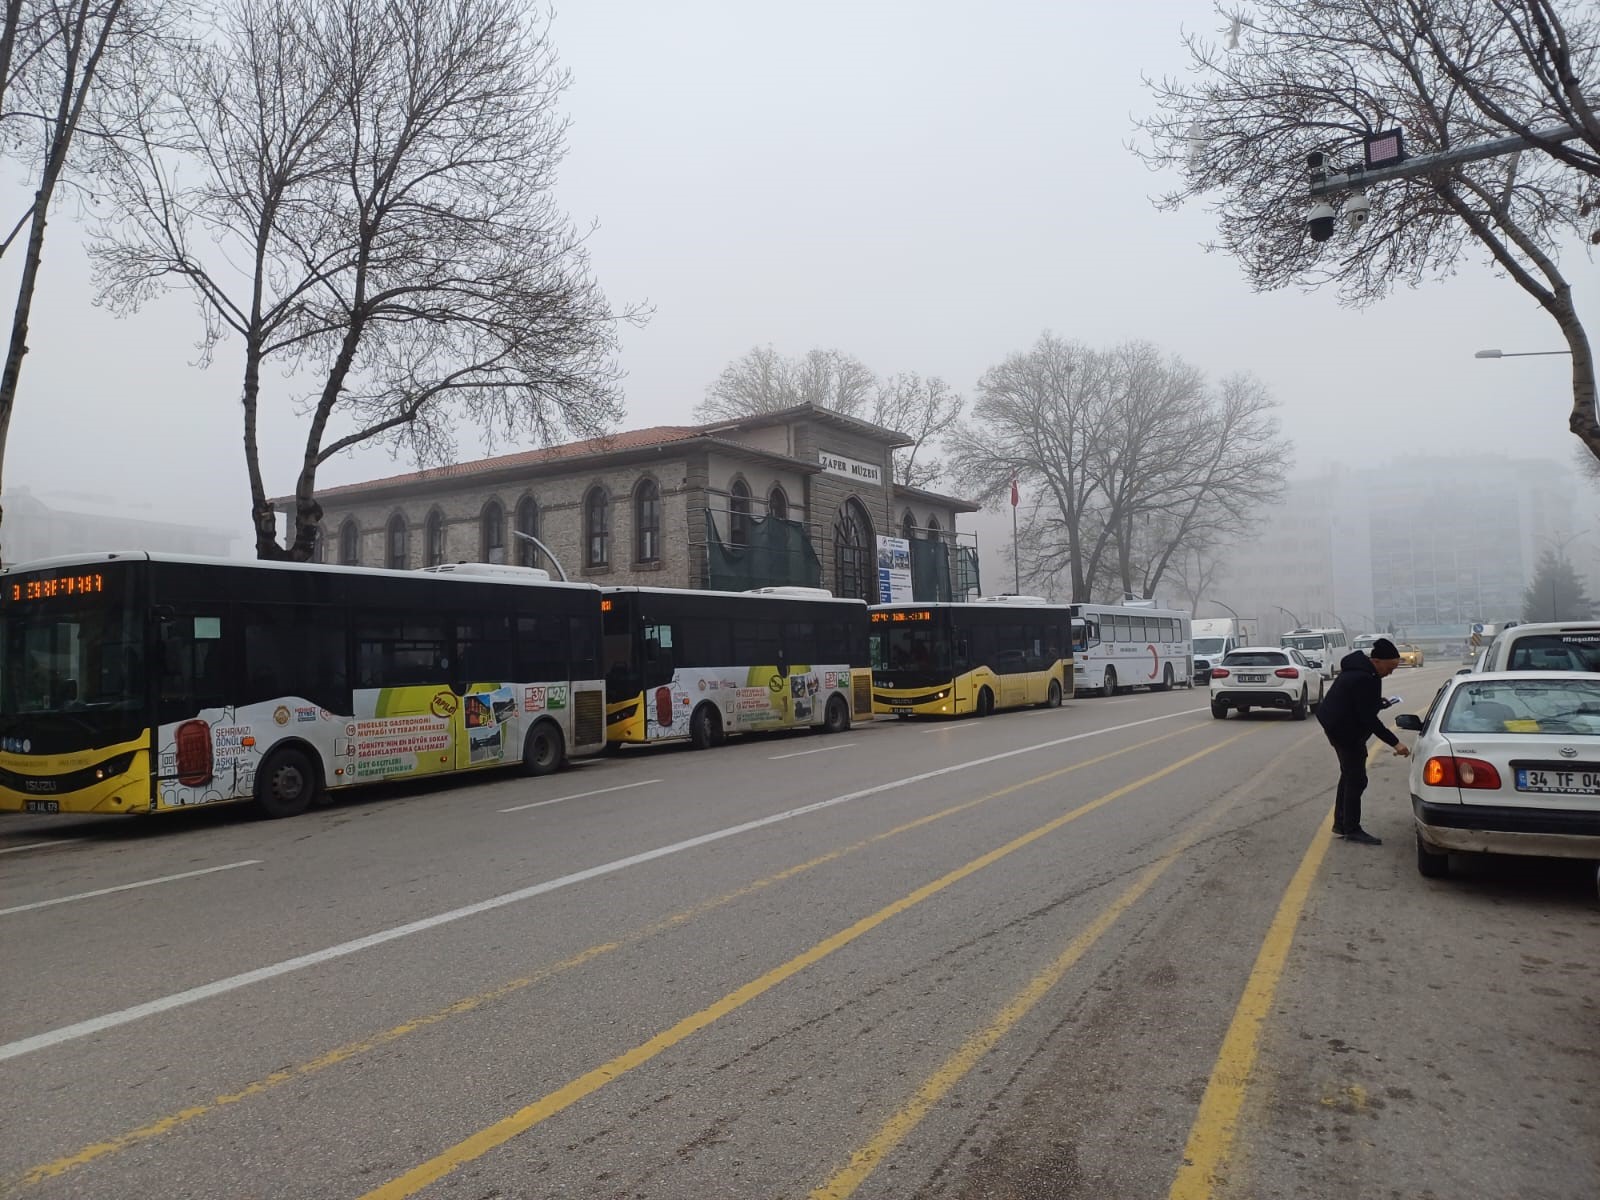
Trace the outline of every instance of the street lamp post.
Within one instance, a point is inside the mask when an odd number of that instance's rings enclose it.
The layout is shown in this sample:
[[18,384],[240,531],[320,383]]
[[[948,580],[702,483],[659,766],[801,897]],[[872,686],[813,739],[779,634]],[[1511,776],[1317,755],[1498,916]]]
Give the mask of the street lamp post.
[[1281,606],[1273,605],[1277,610],[1290,618],[1293,623],[1293,628],[1303,628],[1304,624],[1296,614]]
[[1229,606],[1213,598],[1207,598],[1204,602],[1208,602],[1224,608],[1237,621],[1243,620],[1236,611]]
[[1495,348],[1493,349],[1483,349],[1476,351],[1474,357],[1480,359],[1500,359],[1506,357],[1570,355],[1571,349],[1524,352],[1506,352]]
[[568,582],[569,578],[558,559],[544,543],[536,537],[520,530],[512,529],[511,533],[515,536],[533,544],[539,550],[547,556],[555,567],[563,582]]

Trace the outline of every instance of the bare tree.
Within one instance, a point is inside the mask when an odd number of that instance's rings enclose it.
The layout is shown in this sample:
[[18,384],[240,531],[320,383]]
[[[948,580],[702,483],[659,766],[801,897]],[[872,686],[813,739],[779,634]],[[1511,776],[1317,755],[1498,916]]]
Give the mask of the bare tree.
[[868,419],[880,426],[903,433],[912,440],[912,445],[895,451],[893,467],[896,482],[900,485],[925,488],[934,486],[944,475],[945,467],[937,452],[943,440],[955,426],[963,412],[964,400],[949,384],[939,377],[922,377],[913,371],[889,377],[876,386]]
[[1169,574],[1178,586],[1191,613],[1197,612],[1201,603],[1211,596],[1213,589],[1226,570],[1226,563],[1216,545],[1197,543],[1185,548],[1171,559]]
[[[1593,90],[1600,75],[1600,18],[1594,5],[1576,0],[1260,0],[1248,8],[1217,7],[1229,33],[1225,45],[1191,34],[1184,38],[1193,69],[1184,78],[1149,82],[1158,113],[1138,123],[1145,140],[1137,150],[1151,166],[1178,168],[1183,181],[1157,201],[1168,210],[1202,198],[1219,214],[1219,248],[1236,257],[1257,290],[1333,285],[1346,303],[1363,306],[1396,287],[1449,276],[1473,253],[1484,256],[1551,314],[1572,352],[1573,401],[1568,428],[1599,458],[1594,357],[1560,262],[1561,249],[1577,237],[1595,234],[1596,180],[1600,175],[1600,119]],[[1401,126],[1412,154],[1454,149],[1515,133],[1529,144],[1524,154],[1449,167],[1380,186],[1364,227],[1348,237],[1318,244],[1306,235],[1306,155],[1324,151],[1337,169],[1358,156],[1364,135]],[[1569,123],[1582,134],[1561,144],[1536,135]]]
[[1075,601],[1103,595],[1154,595],[1176,555],[1247,527],[1281,491],[1289,448],[1278,432],[1271,399],[1259,383],[1241,375],[1212,388],[1193,367],[1142,342],[1099,352],[1045,335],[1030,352],[1014,356],[982,377],[971,423],[958,433],[954,457],[958,476],[980,499],[995,500],[1007,493],[1013,478],[1024,484],[1031,498],[1021,543],[1024,573],[1033,582],[1065,579]]
[[6,0],[3,26],[0,30],[0,152],[26,166],[31,187],[26,204],[10,227],[0,232],[0,257],[21,245],[22,258],[4,364],[0,371],[0,469],[28,348],[33,300],[41,270],[48,220],[59,190],[71,180],[71,167],[82,156],[78,144],[84,138],[115,136],[116,131],[105,126],[100,101],[110,75],[113,87],[119,74],[166,35],[165,10],[158,0],[135,6],[116,0]]
[[1091,447],[1105,414],[1105,363],[1086,347],[1043,334],[1031,350],[1013,354],[981,377],[971,419],[952,434],[952,460],[956,476],[976,500],[988,502],[1008,494],[1013,480],[1028,481],[1031,500],[1027,531],[1032,547],[1027,575],[1034,582],[1064,576],[1074,599],[1085,600],[1109,536],[1099,518],[1098,483],[1092,470]]
[[[555,205],[551,192],[567,129],[555,105],[567,82],[544,25],[515,0],[238,0],[220,13],[202,52],[168,59],[160,134],[183,150],[123,157],[119,176],[125,211],[102,230],[95,252],[106,294],[117,307],[129,310],[174,279],[192,291],[204,319],[206,356],[230,333],[243,341],[243,438],[258,556],[305,559],[312,553],[323,513],[316,499],[316,472],[331,456],[367,442],[387,442],[425,462],[448,459],[460,421],[513,436],[600,433],[622,414],[615,353],[617,321],[642,319],[638,310],[615,313],[590,275],[584,239]],[[292,526],[282,546],[262,473],[258,437],[261,405],[276,400],[294,403],[306,422]],[[269,365],[301,388],[280,399],[267,391]]]
[[700,421],[715,422],[771,413],[808,403],[906,434],[914,443],[896,452],[893,468],[896,481],[905,486],[931,487],[943,474],[943,465],[935,456],[939,443],[958,420],[965,401],[945,380],[907,372],[881,380],[863,362],[841,351],[816,349],[795,360],[786,357],[769,345],[756,347],[728,365],[710,386],[694,413]]

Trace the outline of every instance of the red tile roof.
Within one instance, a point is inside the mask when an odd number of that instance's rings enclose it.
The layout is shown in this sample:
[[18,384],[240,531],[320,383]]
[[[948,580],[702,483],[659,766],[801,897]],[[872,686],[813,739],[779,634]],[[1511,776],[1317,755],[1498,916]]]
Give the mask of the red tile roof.
[[317,496],[322,498],[379,488],[474,476],[500,470],[537,465],[560,460],[621,451],[690,440],[704,435],[704,427],[663,425],[641,429],[622,431],[576,442],[459,463],[350,484],[318,489]]

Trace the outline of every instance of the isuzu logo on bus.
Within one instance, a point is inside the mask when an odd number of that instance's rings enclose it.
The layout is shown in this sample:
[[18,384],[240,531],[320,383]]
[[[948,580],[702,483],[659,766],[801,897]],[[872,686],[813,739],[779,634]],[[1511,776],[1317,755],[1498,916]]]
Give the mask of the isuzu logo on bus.
[[45,779],[31,779],[24,781],[24,790],[36,793],[55,793],[58,789],[57,781]]

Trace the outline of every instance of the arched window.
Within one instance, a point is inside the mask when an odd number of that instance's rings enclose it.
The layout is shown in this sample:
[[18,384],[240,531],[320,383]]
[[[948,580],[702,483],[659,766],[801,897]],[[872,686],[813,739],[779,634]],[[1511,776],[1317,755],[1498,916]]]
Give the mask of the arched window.
[[445,561],[444,526],[443,515],[437,508],[428,513],[425,525],[425,566],[439,566]]
[[340,527],[338,560],[341,565],[352,566],[359,565],[359,531],[356,521],[352,518],[347,518]]
[[[519,532],[532,537],[539,537],[539,513],[536,501],[531,496],[520,499],[516,509],[514,529]],[[517,538],[516,561],[518,565],[526,567],[536,567],[539,551],[535,544],[522,538]]]
[[634,497],[635,561],[641,563],[653,563],[660,561],[662,512],[659,488],[655,481],[645,478],[636,486]]
[[877,602],[876,589],[871,586],[876,581],[873,528],[869,515],[858,500],[850,498],[841,509],[834,528],[835,558],[835,595],[842,597]]
[[926,536],[933,540],[939,540],[942,532],[942,527],[937,515],[930,514],[926,528]]
[[326,563],[326,540],[324,534],[324,528],[320,523],[314,528],[310,553],[310,561],[319,564]]
[[609,562],[609,498],[604,488],[595,485],[586,495],[584,506],[585,560],[588,567],[606,567]]
[[505,548],[505,530],[504,509],[498,500],[491,499],[484,507],[480,518],[481,538],[481,562],[501,564],[506,561]]
[[775,484],[768,495],[768,515],[781,520],[788,520],[788,502],[786,494],[781,486]]
[[751,494],[748,485],[741,479],[735,479],[730,487],[729,507],[730,511],[729,530],[729,539],[731,544],[738,547],[745,547],[750,543],[751,533]]
[[918,537],[915,515],[907,509],[903,517],[901,535],[905,539],[909,540]]
[[385,565],[392,569],[406,569],[408,565],[408,525],[402,513],[395,513],[389,520],[386,531],[386,546]]

